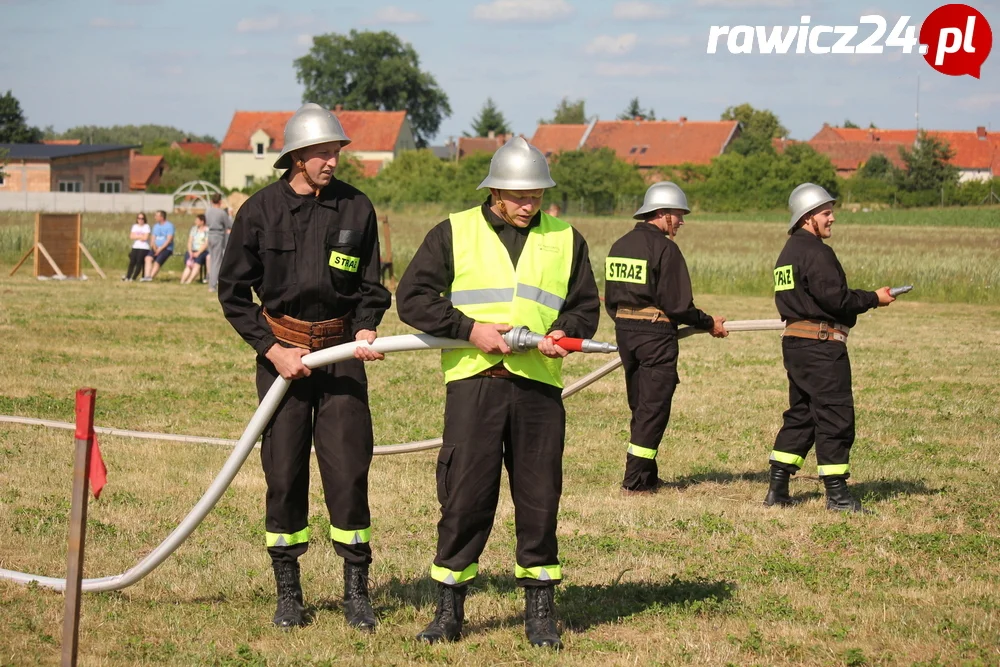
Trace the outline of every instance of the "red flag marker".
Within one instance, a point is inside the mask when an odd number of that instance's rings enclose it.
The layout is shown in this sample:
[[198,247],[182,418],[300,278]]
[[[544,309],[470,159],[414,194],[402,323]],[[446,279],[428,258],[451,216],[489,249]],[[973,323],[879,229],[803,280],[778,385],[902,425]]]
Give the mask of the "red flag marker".
[[95,434],[91,434],[91,450],[88,474],[91,490],[95,498],[99,498],[102,489],[105,485],[107,480],[107,470],[102,458],[97,439]]

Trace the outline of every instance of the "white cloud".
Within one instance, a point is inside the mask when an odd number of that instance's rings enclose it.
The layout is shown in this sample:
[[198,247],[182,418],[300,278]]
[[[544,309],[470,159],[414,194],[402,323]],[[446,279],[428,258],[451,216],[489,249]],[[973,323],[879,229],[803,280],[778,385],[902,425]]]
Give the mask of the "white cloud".
[[1000,106],[1000,93],[984,93],[958,99],[955,103],[957,107],[967,110],[981,112],[991,110]]
[[640,78],[677,73],[677,68],[664,64],[632,62],[628,63],[599,63],[595,70],[595,74],[600,77],[621,79]]
[[135,21],[131,20],[118,20],[102,17],[91,19],[89,25],[94,28],[103,29],[131,29],[136,27]]
[[694,42],[690,35],[669,35],[648,40],[650,43],[656,46],[662,46],[674,48],[681,48],[689,46]]
[[490,3],[476,5],[473,11],[473,19],[487,21],[507,22],[514,21],[537,22],[553,22],[570,17],[574,11],[571,5],[565,0],[494,0]]
[[236,29],[238,33],[267,32],[276,30],[281,27],[283,22],[281,16],[276,14],[273,14],[268,16],[259,18],[245,18],[240,20],[237,24]]
[[312,47],[313,43],[313,36],[309,34],[301,34],[297,36],[295,41],[298,46],[307,47]]
[[696,0],[696,6],[706,8],[758,9],[781,8],[789,8],[799,6],[806,4],[805,0]]
[[627,33],[618,36],[600,35],[594,38],[591,42],[586,45],[585,50],[587,54],[608,55],[616,56],[626,54],[632,51],[635,47],[638,41],[637,35],[633,33]]
[[670,9],[663,5],[651,2],[625,1],[623,2],[618,2],[613,6],[612,14],[615,19],[634,21],[651,21],[662,20],[669,17],[672,13]]
[[425,22],[427,18],[417,12],[407,10],[391,5],[380,9],[370,18],[363,21],[364,23],[373,24],[408,24]]

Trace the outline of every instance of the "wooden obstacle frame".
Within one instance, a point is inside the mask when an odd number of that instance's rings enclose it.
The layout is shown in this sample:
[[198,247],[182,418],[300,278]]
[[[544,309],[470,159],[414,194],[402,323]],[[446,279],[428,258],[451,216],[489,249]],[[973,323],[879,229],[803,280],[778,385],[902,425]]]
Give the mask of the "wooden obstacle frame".
[[31,247],[12,269],[9,275],[13,276],[29,257],[33,256],[33,275],[37,278],[81,278],[81,252],[103,279],[107,277],[82,242],[82,214],[42,213],[38,212],[35,219],[34,241]]

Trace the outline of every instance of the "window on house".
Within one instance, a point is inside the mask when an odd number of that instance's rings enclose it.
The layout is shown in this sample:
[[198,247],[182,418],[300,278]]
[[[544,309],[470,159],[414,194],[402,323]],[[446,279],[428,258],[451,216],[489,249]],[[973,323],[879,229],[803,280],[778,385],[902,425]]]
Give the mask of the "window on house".
[[58,192],[82,192],[82,181],[59,181],[58,186]]
[[254,185],[255,177],[252,175],[246,175],[245,178],[245,187],[248,188],[252,187]]
[[643,146],[639,152],[641,153],[639,154],[644,154],[647,152],[648,146]]
[[636,153],[638,148],[637,146],[633,146],[629,152],[629,154],[634,154]]
[[0,186],[3,186],[5,181],[5,175],[1,170],[0,172]]
[[259,158],[263,158],[265,151],[265,147],[263,142],[257,142],[255,150],[255,157]]
[[120,193],[122,190],[122,182],[119,180],[105,180],[99,182],[99,192],[104,193]]

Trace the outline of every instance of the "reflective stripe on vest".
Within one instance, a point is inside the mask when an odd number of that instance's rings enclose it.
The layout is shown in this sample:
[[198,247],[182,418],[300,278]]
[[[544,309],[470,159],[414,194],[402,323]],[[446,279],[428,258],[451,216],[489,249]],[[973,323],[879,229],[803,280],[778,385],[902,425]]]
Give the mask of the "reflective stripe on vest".
[[[572,267],[573,251],[573,230],[567,223],[542,213],[539,225],[530,229],[516,269],[499,237],[482,213],[481,207],[450,215],[453,243],[454,279],[446,296],[457,309],[478,322],[522,325],[537,333],[547,333],[565,304]],[[487,355],[474,348],[442,351],[442,366],[446,383],[472,376],[501,362],[513,374],[562,388],[561,360],[544,357],[536,350],[514,355]]]
[[432,565],[431,570],[431,578],[441,583],[451,585],[457,585],[465,583],[473,579],[478,574],[478,563],[472,563],[461,571],[454,571],[436,565]]
[[307,527],[299,531],[289,534],[266,532],[265,537],[266,546],[269,548],[274,547],[288,547],[308,542],[311,534],[311,529]]
[[343,530],[330,525],[330,539],[341,544],[351,545],[370,542],[371,532],[371,527],[358,530]]
[[516,563],[515,570],[515,577],[521,579],[528,578],[543,581],[554,581],[561,580],[561,565],[559,564],[527,568],[521,566]]
[[778,462],[796,466],[797,467],[801,468],[804,462],[804,458],[800,456],[790,453],[773,450],[772,451],[769,458],[770,462]]

